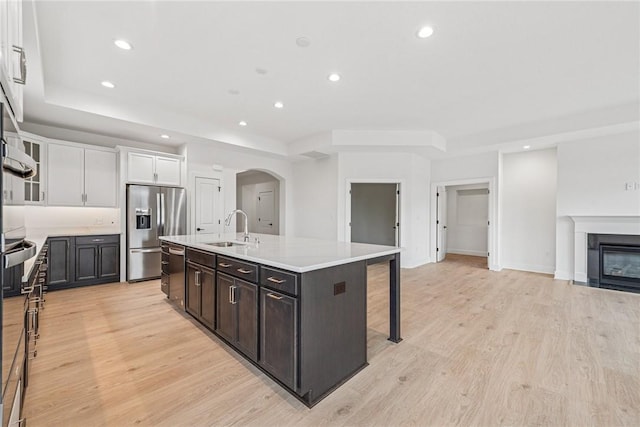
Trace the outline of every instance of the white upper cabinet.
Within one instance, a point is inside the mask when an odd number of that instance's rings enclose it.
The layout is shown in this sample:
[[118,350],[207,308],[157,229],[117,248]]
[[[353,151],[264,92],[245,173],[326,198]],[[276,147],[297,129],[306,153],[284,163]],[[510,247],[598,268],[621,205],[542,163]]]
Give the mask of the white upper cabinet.
[[0,83],[16,119],[21,122],[23,119],[23,87],[26,82],[26,61],[25,52],[23,46],[22,23],[22,0],[0,0]]
[[46,156],[45,149],[46,145],[42,143],[39,139],[28,136],[23,137],[24,151],[36,162],[37,168],[37,173],[32,177],[24,179],[25,195],[25,204],[44,205],[46,193],[46,182],[44,178],[45,176],[46,164],[45,160]]
[[112,151],[88,149],[70,145],[56,144],[50,143],[48,147],[48,172],[47,176],[48,192],[47,205],[69,206],[115,207],[117,203],[117,180],[116,153]]
[[116,186],[117,180],[116,166],[117,158],[115,152],[85,149],[84,157],[85,171],[84,176],[85,198],[85,206],[106,207],[117,205],[117,190]]
[[[25,197],[24,191],[25,187],[22,179],[15,177],[10,174],[4,174],[3,179],[3,190],[2,197],[4,205],[23,205]],[[6,142],[9,146],[18,150],[23,151],[23,146],[21,146],[21,141],[19,137],[7,134],[5,134]]]
[[181,160],[177,158],[146,153],[130,152],[128,154],[127,182],[134,183],[154,184],[158,185],[181,186]]
[[128,160],[128,182],[155,183],[155,156],[146,154],[136,153],[129,153]]
[[180,186],[180,161],[179,159],[156,156],[156,183],[159,184]]

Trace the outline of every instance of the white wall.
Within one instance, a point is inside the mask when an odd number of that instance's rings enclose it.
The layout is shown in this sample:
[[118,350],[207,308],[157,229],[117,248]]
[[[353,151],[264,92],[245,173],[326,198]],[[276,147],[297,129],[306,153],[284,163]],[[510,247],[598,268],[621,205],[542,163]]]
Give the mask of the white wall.
[[556,149],[548,149],[508,154],[503,154],[501,195],[502,199],[501,230],[502,266],[506,268],[552,274],[555,270],[555,245],[557,177]]
[[[499,212],[500,202],[500,191],[499,180],[500,158],[499,153],[496,151],[474,155],[433,160],[431,168],[431,218],[428,226],[435,231],[436,206],[435,202],[437,186],[464,185],[472,183],[488,183],[491,191],[489,195],[489,215],[492,225],[488,233],[488,252],[492,253],[489,259],[489,269],[494,270],[501,270],[500,232],[499,228],[500,220]],[[436,235],[432,233],[430,249],[433,258],[435,258],[436,244]]]
[[446,186],[447,207],[446,232],[447,242],[446,249],[447,253],[480,256],[486,257],[488,249],[488,207],[489,203],[488,192],[488,184],[471,184],[473,185]]
[[428,252],[429,230],[429,190],[430,162],[418,155],[405,153],[372,153],[352,152],[335,154],[327,158],[298,162],[294,164],[294,199],[296,223],[295,232],[296,236],[339,240],[346,241],[347,207],[348,194],[347,187],[349,181],[360,182],[401,182],[400,231],[400,240],[402,248],[401,263],[403,267],[412,267],[429,262]]
[[[279,234],[279,181],[274,177],[267,173],[259,171],[249,171],[244,173],[240,173],[236,175],[236,203],[239,209],[242,209],[248,216],[249,231],[253,233],[258,231],[258,221],[257,202],[258,192],[265,188],[264,184],[273,189],[275,203],[274,214],[274,225],[273,234]],[[237,221],[237,231],[243,231],[243,226],[242,221]]]
[[432,161],[431,176],[431,181],[437,183],[451,181],[456,181],[474,178],[494,177],[498,177],[498,159],[499,157],[497,152],[490,152],[469,156],[441,159]]
[[561,143],[557,149],[558,174],[556,236],[556,278],[574,280],[574,224],[570,216],[627,216],[640,217],[640,190],[626,190],[626,183],[637,183],[640,189],[640,132],[636,131],[570,142]]
[[429,191],[430,161],[416,154],[404,153],[380,153],[347,152],[338,154],[337,229],[337,238],[341,241],[348,241],[346,227],[348,223],[347,203],[348,197],[347,185],[349,181],[358,182],[397,182],[401,183],[400,206],[400,244],[402,248],[401,263],[402,267],[415,267],[430,261],[428,254],[429,230],[428,226],[429,218]]
[[293,179],[295,184],[293,188],[293,201],[295,221],[294,234],[299,237],[306,237],[333,240],[337,239],[338,165],[338,154],[325,158],[298,162],[293,164]]
[[[198,171],[209,172],[214,170],[214,165],[222,166],[222,188],[224,203],[223,211],[225,216],[232,210],[237,207],[236,198],[236,173],[251,169],[266,171],[280,179],[280,204],[279,209],[280,217],[279,226],[280,234],[292,234],[294,229],[293,204],[291,194],[293,194],[293,179],[292,165],[289,160],[282,157],[256,153],[246,149],[231,147],[218,143],[189,142],[186,147],[187,153],[187,167],[190,173]],[[232,232],[236,230],[235,220],[229,227],[225,227],[225,232]],[[188,193],[192,192],[193,188],[188,188]]]

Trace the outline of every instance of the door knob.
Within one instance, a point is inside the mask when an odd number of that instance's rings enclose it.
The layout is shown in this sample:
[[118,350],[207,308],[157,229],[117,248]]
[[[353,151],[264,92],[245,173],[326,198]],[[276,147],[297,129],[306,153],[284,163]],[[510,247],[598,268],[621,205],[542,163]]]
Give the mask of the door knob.
[[195,231],[203,231],[205,230],[199,227],[195,229],[197,230]]

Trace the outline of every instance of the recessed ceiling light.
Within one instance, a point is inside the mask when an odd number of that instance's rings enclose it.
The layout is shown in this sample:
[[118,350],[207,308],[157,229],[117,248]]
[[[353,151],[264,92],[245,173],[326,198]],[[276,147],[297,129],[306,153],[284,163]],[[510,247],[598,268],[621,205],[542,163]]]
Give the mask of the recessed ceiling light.
[[234,95],[238,95],[240,93],[239,90],[235,89],[230,89],[228,92],[229,94]]
[[245,121],[241,121],[237,124],[240,126],[247,126],[247,122]]
[[259,67],[255,69],[256,73],[262,75],[263,75],[267,74],[268,70]]
[[126,50],[130,50],[132,49],[132,45],[128,42],[126,40],[120,39],[118,39],[114,41],[114,44],[121,49]]
[[282,102],[278,101],[274,103],[274,107],[280,109],[281,109],[285,106],[284,105]]
[[328,76],[328,80],[332,82],[336,82],[340,80],[341,76],[340,75],[336,73],[333,73]]
[[532,147],[530,145],[526,145],[522,147],[524,148],[522,149],[528,150]]
[[116,87],[115,86],[112,82],[108,81],[102,81],[101,83],[104,87],[112,89]]
[[164,139],[169,139],[170,137],[169,135],[165,134],[161,134],[160,137]]
[[417,33],[417,37],[422,38],[427,38],[431,36],[434,32],[433,28],[428,26],[423,26],[425,27],[420,28],[418,32]]

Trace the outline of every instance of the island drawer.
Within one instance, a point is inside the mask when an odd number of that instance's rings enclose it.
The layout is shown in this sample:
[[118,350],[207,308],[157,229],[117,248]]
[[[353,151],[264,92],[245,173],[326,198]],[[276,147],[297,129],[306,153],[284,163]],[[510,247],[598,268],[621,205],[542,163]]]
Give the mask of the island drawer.
[[187,261],[190,261],[194,263],[212,268],[215,268],[216,262],[215,258],[215,254],[201,251],[189,248],[187,248],[186,253],[186,257]]
[[260,278],[262,286],[268,287],[277,290],[296,296],[299,294],[298,281],[298,277],[295,273],[287,272],[268,267],[261,266]]
[[87,236],[75,237],[75,241],[76,245],[91,245],[107,243],[119,243],[120,236],[117,234],[113,235],[97,235]]
[[218,255],[217,259],[216,268],[219,272],[224,272],[233,276],[238,277],[251,282],[257,282],[258,278],[258,266],[254,264],[248,263],[232,258],[223,257]]

